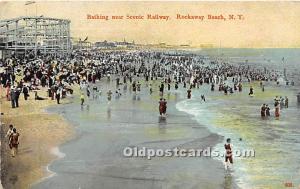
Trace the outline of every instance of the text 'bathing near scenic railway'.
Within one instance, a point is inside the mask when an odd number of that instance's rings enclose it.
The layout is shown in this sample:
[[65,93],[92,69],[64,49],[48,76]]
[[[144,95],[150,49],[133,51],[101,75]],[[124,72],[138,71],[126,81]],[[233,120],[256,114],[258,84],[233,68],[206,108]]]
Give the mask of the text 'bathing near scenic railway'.
[[[111,16],[99,14],[90,15],[92,14],[87,14],[87,19],[90,20],[139,20],[143,20],[147,19],[148,20],[164,20],[166,21],[171,20],[172,17],[167,15],[150,14],[144,15],[129,15],[127,14],[126,16],[120,15],[115,15]],[[217,15],[213,15],[209,14],[205,16],[204,15],[200,15],[180,14],[176,14],[175,19],[178,20],[198,20],[202,21],[207,20],[225,20],[223,21],[230,20],[244,20],[245,18],[243,15],[239,14],[235,15],[231,14],[226,16],[222,14]]]

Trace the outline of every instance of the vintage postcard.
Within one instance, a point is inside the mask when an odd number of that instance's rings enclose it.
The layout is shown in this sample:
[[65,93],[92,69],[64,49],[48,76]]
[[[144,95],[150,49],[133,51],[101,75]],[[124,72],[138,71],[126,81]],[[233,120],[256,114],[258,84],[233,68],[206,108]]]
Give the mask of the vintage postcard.
[[280,189],[287,188],[300,189],[300,2],[296,1],[64,1],[10,1],[0,0],[0,58],[1,128],[1,188],[8,189]]

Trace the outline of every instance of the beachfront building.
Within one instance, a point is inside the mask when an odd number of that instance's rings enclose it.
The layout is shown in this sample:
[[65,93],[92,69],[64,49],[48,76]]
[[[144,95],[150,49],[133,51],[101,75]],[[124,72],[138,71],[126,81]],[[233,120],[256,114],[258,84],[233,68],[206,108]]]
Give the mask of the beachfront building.
[[135,46],[135,42],[133,40],[131,43],[126,41],[125,39],[122,41],[118,41],[114,42],[116,46],[116,47],[121,48],[133,48]]
[[63,19],[51,18],[42,16],[36,17],[38,16],[24,16],[22,17],[14,18],[12,19],[0,20],[0,56],[5,57],[13,55],[26,55],[34,57],[44,54],[67,55],[71,53],[70,26],[70,20]]
[[110,42],[106,40],[98,42],[95,42],[94,47],[98,49],[132,49],[137,47],[137,46],[134,41],[130,42],[128,42],[124,39],[123,41],[118,41]]
[[113,42],[109,42],[106,40],[102,42],[96,42],[95,45],[96,48],[104,49],[108,49],[117,47],[117,45]]

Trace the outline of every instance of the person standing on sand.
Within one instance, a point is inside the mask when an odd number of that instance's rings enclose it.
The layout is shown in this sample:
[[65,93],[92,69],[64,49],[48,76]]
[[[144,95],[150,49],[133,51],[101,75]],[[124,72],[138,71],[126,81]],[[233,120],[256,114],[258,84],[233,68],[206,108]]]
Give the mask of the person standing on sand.
[[11,104],[12,108],[15,108],[16,104],[15,105],[16,94],[14,88],[12,87],[10,91],[10,96]]
[[9,145],[10,143],[10,137],[12,133],[13,135],[13,127],[14,129],[13,125],[9,125],[9,128],[5,136],[8,140],[7,139],[8,143]]
[[24,84],[22,91],[24,95],[24,100],[27,100],[29,96],[29,91],[27,86],[25,85]]
[[227,138],[226,143],[224,146],[226,151],[225,152],[225,168],[226,170],[230,167],[228,166],[233,164],[232,151],[231,139],[229,138]]
[[10,140],[9,145],[11,149],[11,153],[12,157],[15,157],[18,151],[19,139],[20,134],[17,132],[16,128],[13,128],[13,132],[10,136]]
[[56,92],[56,96],[57,104],[60,104],[61,91],[59,88]]
[[15,103],[16,107],[19,107],[19,101],[20,91],[17,87],[15,90]]

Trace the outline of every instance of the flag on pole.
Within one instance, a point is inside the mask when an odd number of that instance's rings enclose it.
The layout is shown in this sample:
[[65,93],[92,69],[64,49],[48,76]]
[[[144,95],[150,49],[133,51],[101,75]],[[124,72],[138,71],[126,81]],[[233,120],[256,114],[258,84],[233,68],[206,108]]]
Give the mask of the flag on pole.
[[25,5],[28,5],[36,3],[35,1],[27,1],[26,0]]

